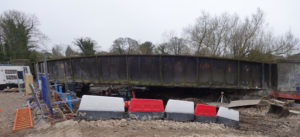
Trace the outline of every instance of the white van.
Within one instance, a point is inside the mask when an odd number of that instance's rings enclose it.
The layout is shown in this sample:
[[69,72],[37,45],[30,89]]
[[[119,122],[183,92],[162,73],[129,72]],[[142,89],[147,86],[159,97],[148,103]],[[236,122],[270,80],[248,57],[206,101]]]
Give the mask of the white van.
[[24,82],[25,74],[31,74],[29,66],[0,66],[0,89],[2,89],[8,87],[17,86],[18,84],[22,85],[22,87],[24,86]]

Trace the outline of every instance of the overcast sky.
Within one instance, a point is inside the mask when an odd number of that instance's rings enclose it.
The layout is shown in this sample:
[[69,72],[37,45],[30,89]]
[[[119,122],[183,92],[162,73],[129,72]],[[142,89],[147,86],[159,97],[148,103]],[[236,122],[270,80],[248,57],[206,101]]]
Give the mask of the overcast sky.
[[96,41],[101,46],[101,50],[108,50],[114,39],[121,37],[130,37],[140,42],[151,41],[155,44],[160,43],[163,39],[163,33],[173,31],[180,36],[182,36],[182,30],[189,25],[194,23],[195,19],[200,15],[203,10],[213,15],[219,15],[224,12],[235,13],[243,17],[248,16],[256,12],[258,7],[265,12],[267,22],[274,33],[278,35],[290,30],[299,38],[300,36],[300,0],[146,0],[70,0],[0,0],[0,13],[12,9],[35,15],[38,17],[40,24],[39,28],[49,39],[46,43],[47,49],[51,49],[52,45],[58,44],[71,45],[75,38],[84,37],[90,37]]

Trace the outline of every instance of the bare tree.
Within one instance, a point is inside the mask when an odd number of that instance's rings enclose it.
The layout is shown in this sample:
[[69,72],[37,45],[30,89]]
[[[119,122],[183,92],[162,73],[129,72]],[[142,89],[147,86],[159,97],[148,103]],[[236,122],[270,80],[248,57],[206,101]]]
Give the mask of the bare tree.
[[[229,15],[225,13],[218,17],[211,18],[209,22],[207,33],[206,32],[207,35],[203,41],[205,49],[202,50],[205,51],[205,54],[211,56],[221,56],[225,54],[226,52],[227,45],[228,39],[227,40],[228,35],[228,31],[229,31],[232,25],[230,25],[231,21],[230,17]],[[232,17],[233,19],[235,18],[233,17]]]
[[160,54],[164,55],[168,54],[167,47],[168,44],[166,43],[162,43],[160,44],[155,48],[155,52],[156,54]]
[[176,55],[188,55],[190,50],[189,49],[189,48],[186,43],[186,40],[182,38],[179,38],[175,36],[173,37],[171,37],[167,43],[167,51],[169,54]]
[[76,56],[79,54],[77,52],[73,50],[70,46],[67,46],[65,53],[65,56],[68,57],[72,56]]
[[295,37],[290,31],[288,32],[283,36],[281,36],[278,38],[277,39],[273,45],[270,49],[271,52],[275,55],[288,55],[294,50],[295,50],[296,47],[299,46],[299,40],[300,39],[296,38]]
[[232,27],[233,20],[236,18],[233,15],[232,17],[225,13],[220,16],[211,17],[208,13],[202,12],[202,15],[198,18],[197,19],[195,24],[185,30],[186,35],[187,33],[188,39],[191,44],[195,49],[195,54],[197,55],[218,56],[224,55],[226,50],[227,50],[228,42],[229,42],[228,33]]
[[195,24],[187,28],[185,31],[187,34],[189,41],[191,44],[195,49],[195,54],[198,55],[201,53],[201,50],[204,46],[204,39],[205,39],[207,35],[210,22],[210,15],[208,13],[204,12],[202,12],[202,15],[198,18],[197,19]]
[[114,41],[112,46],[111,47],[110,52],[116,54],[136,54],[138,53],[138,49],[139,45],[137,41],[131,38],[127,38],[129,37],[125,38],[119,38],[115,40]]
[[262,28],[264,25],[264,16],[263,12],[259,9],[258,9],[256,14],[253,14],[251,18],[252,19],[246,18],[244,22],[242,22],[233,28],[233,31],[231,35],[230,51],[234,58],[245,58],[249,52],[254,46],[254,42],[259,34],[262,32]]
[[63,52],[62,54],[63,48],[59,45],[55,45],[52,49],[52,53],[53,57],[63,57]]
[[197,19],[195,24],[185,29],[185,33],[190,44],[194,47],[195,55],[218,56],[223,56],[241,59],[247,59],[250,55],[252,59],[256,55],[260,56],[265,54],[269,57],[272,57],[272,55],[286,55],[292,52],[298,44],[299,40],[293,36],[293,34],[289,32],[286,35],[277,37],[274,34],[267,30],[267,26],[264,20],[264,13],[259,9],[257,9],[257,12],[246,18],[242,20],[238,16],[234,14],[232,15],[225,13],[219,16],[211,17],[208,13],[203,12],[201,16]]

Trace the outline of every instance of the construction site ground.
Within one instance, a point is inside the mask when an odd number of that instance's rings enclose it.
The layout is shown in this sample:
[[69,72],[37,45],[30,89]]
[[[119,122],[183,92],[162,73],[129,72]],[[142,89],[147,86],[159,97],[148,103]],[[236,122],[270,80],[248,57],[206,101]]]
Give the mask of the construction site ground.
[[264,136],[269,136],[274,137],[278,136],[295,137],[300,136],[300,115],[291,115],[279,118],[276,114],[268,114],[268,105],[261,107],[257,107],[239,108],[240,114],[240,128],[227,127],[221,124],[212,123],[208,124],[193,122],[179,122],[162,120],[146,121],[140,121],[125,119],[118,120],[92,121],[85,121],[83,120],[79,121],[69,120],[58,122],[51,126],[48,121],[38,120],[33,116],[34,120],[34,128],[21,130],[14,133],[12,131],[16,110],[18,108],[22,108],[26,107],[26,99],[30,96],[24,96],[23,93],[13,92],[0,92],[0,108],[3,112],[0,112],[0,137],[23,137],[21,136],[30,137],[103,137],[110,136],[114,137],[126,136],[130,137],[135,136],[152,136],[160,137],[158,136],[189,136],[194,137],[201,136],[228,136],[232,137],[239,136],[251,137]]

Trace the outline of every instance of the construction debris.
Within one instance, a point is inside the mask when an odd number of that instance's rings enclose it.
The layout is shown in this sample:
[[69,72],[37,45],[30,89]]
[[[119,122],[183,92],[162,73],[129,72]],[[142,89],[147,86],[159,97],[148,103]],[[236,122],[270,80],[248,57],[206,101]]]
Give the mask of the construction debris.
[[289,115],[290,114],[296,114],[296,115],[300,114],[300,105],[297,105],[294,100],[286,100],[284,101],[275,99],[271,99],[267,101],[270,105],[270,109],[269,109],[268,113],[277,115],[277,116],[281,117],[285,117]]
[[17,88],[7,88],[2,90],[4,92],[18,92],[20,90]]
[[241,100],[231,101],[227,106],[228,108],[241,107],[250,106],[254,106],[259,104],[261,100],[259,99],[255,100]]
[[280,118],[281,117],[285,117],[289,115],[289,111],[288,108],[285,107],[281,105],[275,104],[270,104],[270,108],[268,112],[270,114],[274,114],[278,116]]
[[24,80],[25,86],[25,94],[27,95],[32,94],[31,87],[30,89],[30,84],[33,84],[33,76],[30,74],[25,74],[25,82]]
[[289,113],[297,115],[300,115],[300,111],[293,110],[289,110]]

